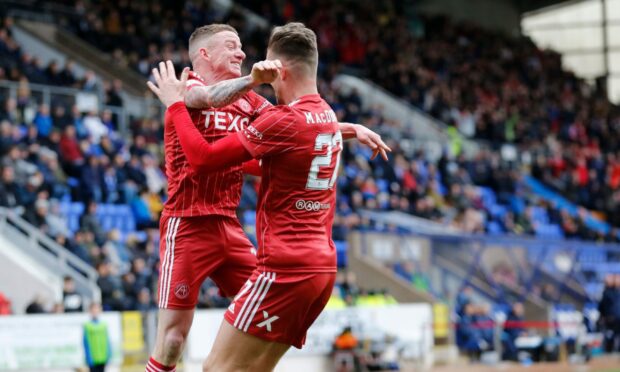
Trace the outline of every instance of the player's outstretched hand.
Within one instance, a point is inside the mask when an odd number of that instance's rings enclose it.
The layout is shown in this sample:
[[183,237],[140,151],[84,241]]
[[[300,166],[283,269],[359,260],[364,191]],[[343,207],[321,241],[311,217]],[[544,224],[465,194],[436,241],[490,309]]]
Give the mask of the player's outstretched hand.
[[388,159],[387,152],[392,152],[391,148],[384,143],[380,135],[365,127],[361,125],[355,125],[356,138],[359,142],[368,146],[373,150],[373,154],[371,160],[375,159],[379,153],[382,157],[386,162]]
[[154,68],[152,71],[156,84],[150,81],[147,82],[147,86],[155,93],[163,104],[168,107],[177,102],[184,101],[186,90],[186,85],[189,73],[189,68],[184,69],[181,75],[181,80],[177,79],[173,63],[169,59],[168,61],[159,63],[159,68]]
[[264,60],[256,63],[252,66],[252,70],[250,75],[252,79],[252,83],[257,86],[261,84],[268,84],[274,81],[278,76],[279,72],[282,67],[281,61],[278,59],[273,60]]

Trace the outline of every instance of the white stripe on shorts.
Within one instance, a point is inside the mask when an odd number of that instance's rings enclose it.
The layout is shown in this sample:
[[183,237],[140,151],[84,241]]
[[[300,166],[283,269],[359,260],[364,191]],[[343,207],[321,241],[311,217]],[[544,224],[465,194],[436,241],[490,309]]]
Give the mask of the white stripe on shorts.
[[247,317],[246,309],[249,310],[248,305],[252,298],[256,295],[257,289],[260,285],[259,293],[264,284],[265,278],[262,273],[257,277],[257,278],[254,284],[250,293],[247,298],[244,302],[239,313],[236,318],[234,324],[235,327],[238,327],[239,323],[242,322],[242,316],[244,320],[245,318],[244,313]]
[[166,308],[168,304],[171,282],[172,275],[173,271],[175,250],[175,243],[176,237],[181,220],[180,218],[171,218],[172,221],[169,226],[169,231],[167,234],[167,247],[166,251],[167,257],[164,263],[166,269],[162,268],[162,272],[164,273],[163,286],[163,296],[160,296],[160,308]]
[[257,303],[255,305],[248,320],[243,328],[244,333],[245,331],[246,333],[254,317],[262,302],[266,296],[271,285],[275,280],[276,278],[276,274],[274,273],[267,273],[267,276],[268,282],[266,287],[259,299]]
[[165,281],[166,273],[166,269],[169,256],[170,252],[170,242],[169,238],[171,233],[171,226],[174,218],[170,218],[167,223],[166,233],[164,242],[165,246],[165,250],[164,255],[160,263],[159,293],[159,307],[163,309],[163,302],[165,287],[166,279]]

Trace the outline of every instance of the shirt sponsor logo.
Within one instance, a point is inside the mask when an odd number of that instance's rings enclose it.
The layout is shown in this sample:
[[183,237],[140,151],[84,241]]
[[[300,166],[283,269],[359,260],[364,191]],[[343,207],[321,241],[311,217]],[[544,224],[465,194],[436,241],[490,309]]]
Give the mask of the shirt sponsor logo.
[[331,204],[325,203],[321,203],[317,201],[308,201],[300,199],[296,201],[295,205],[296,209],[301,210],[305,210],[309,212],[315,212],[321,210],[329,209],[330,205]]
[[265,100],[261,106],[255,111],[258,113],[260,113],[264,108],[273,106],[270,102]]
[[252,134],[259,139],[261,139],[263,138],[263,134],[256,129],[256,128],[252,126],[249,126],[246,128],[247,132],[248,132]]
[[250,120],[248,117],[239,115],[234,115],[228,112],[212,111],[202,111],[202,113],[205,117],[205,128],[209,128],[212,126],[217,130],[227,131],[232,132],[236,132],[244,129],[248,125]]

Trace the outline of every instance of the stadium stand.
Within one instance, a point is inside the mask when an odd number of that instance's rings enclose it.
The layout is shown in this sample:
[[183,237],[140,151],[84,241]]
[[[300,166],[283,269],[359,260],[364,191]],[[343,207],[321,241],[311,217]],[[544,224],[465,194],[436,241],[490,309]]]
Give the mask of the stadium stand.
[[[389,161],[370,161],[370,151],[354,143],[346,143],[339,186],[338,212],[334,226],[339,268],[348,267],[347,234],[353,230],[395,231],[395,227],[376,224],[360,211],[403,212],[448,226],[462,233],[495,236],[527,235],[543,239],[570,239],[619,243],[620,173],[616,146],[620,113],[600,92],[561,68],[559,54],[541,50],[526,38],[511,38],[440,18],[408,18],[399,1],[354,3],[323,2],[323,11],[304,3],[261,2],[237,1],[275,24],[301,18],[317,31],[321,42],[321,91],[343,121],[359,122],[382,134],[394,150]],[[11,208],[97,270],[105,310],[153,310],[158,271],[158,218],[165,200],[165,178],[162,171],[162,118],[136,118],[122,134],[112,112],[83,112],[61,100],[48,107],[29,90],[30,83],[69,87],[85,91],[105,90],[106,105],[123,106],[121,83],[100,81],[92,72],[79,80],[72,71],[72,63],[42,65],[36,57],[23,52],[11,35],[12,19],[6,17],[0,29],[0,79],[16,82],[16,97],[0,88],[0,154],[2,158],[1,206]],[[199,2],[95,1],[91,3],[65,2],[77,12],[61,23],[81,38],[112,55],[116,64],[135,70],[147,77],[156,62],[170,58],[179,66],[188,66],[185,42],[195,26],[222,19],[221,15]],[[413,106],[447,123],[460,136],[482,141],[482,150],[472,157],[446,150],[436,159],[402,145],[402,140],[415,137],[404,124],[386,119],[380,107],[364,107],[358,93],[341,94],[332,79],[339,71],[353,72],[374,81]],[[523,316],[512,304],[498,303],[493,310],[468,299],[461,304],[457,343],[466,352],[479,353],[494,345],[493,335],[475,326],[492,320],[497,312],[514,321]],[[333,305],[382,306],[394,300],[377,289],[361,289],[351,272],[339,275]],[[226,20],[239,29],[250,64],[261,57],[267,38],[266,31],[251,27],[235,13]],[[413,287],[441,299],[441,293],[433,293],[426,277],[407,260],[392,263],[388,268]],[[610,256],[592,249],[581,253],[576,260],[594,273],[592,293],[601,293],[602,275],[618,269],[600,267]],[[250,239],[255,239],[256,179],[250,178],[244,187],[240,215]],[[598,311],[611,319],[620,318],[610,304],[620,304],[617,284],[607,284]],[[199,308],[229,306],[210,281],[203,286]],[[501,151],[503,144],[516,145],[522,157],[506,160]],[[516,328],[502,337],[509,354],[517,332]],[[390,25],[388,33],[377,32],[376,23]],[[539,297],[553,302],[555,297],[541,292]],[[0,315],[11,303],[2,299]],[[557,313],[571,313],[572,309],[559,307]],[[274,100],[268,88],[259,92]],[[332,42],[337,33],[342,44]]]

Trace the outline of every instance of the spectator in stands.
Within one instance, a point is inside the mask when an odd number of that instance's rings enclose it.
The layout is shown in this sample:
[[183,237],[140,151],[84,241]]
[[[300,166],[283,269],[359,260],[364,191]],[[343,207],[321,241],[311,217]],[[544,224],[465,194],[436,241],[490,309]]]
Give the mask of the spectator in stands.
[[37,113],[34,119],[34,123],[37,130],[38,134],[41,139],[46,138],[49,136],[52,130],[53,126],[52,118],[50,114],[49,106],[45,104],[41,104]]
[[26,211],[26,220],[39,229],[45,233],[49,233],[49,226],[47,222],[47,218],[49,210],[49,201],[45,199],[41,198],[36,200],[34,204],[34,210],[30,209]]
[[13,209],[18,207],[23,206],[22,196],[24,192],[23,188],[17,183],[15,181],[14,168],[10,165],[4,165],[2,168],[2,172],[0,186],[0,206],[1,206]]
[[106,93],[106,105],[111,106],[119,107],[123,106],[123,101],[122,94],[123,90],[122,81],[119,79],[114,79],[111,85],[108,83],[106,88],[104,88]]
[[604,344],[606,352],[611,352],[613,349],[613,341],[614,343],[613,331],[615,320],[613,313],[613,309],[616,291],[615,284],[615,278],[613,274],[609,274],[605,277],[604,288],[601,299],[598,306],[600,316],[599,319],[599,327],[604,336]]
[[105,236],[103,229],[100,224],[99,219],[97,215],[97,209],[98,207],[96,201],[89,201],[87,208],[86,213],[80,217],[80,230],[94,234],[95,241],[97,244],[101,244],[104,242]]
[[97,145],[101,142],[101,138],[110,134],[110,130],[103,122],[101,118],[95,110],[92,110],[87,113],[82,120],[88,134],[89,139],[91,144]]
[[157,309],[157,306],[153,302],[150,290],[147,288],[141,288],[138,293],[136,307],[136,311],[144,312],[148,312]]
[[117,229],[111,229],[107,235],[107,239],[102,248],[104,254],[110,261],[110,262],[116,269],[120,273],[127,273],[130,269],[130,263],[132,256],[125,244],[121,240],[121,232]]
[[158,223],[157,218],[152,212],[149,207],[149,193],[147,188],[143,188],[138,196],[137,194],[130,203],[131,208],[136,222],[136,226],[140,229],[153,229],[158,227]]
[[26,314],[42,314],[47,312],[45,308],[45,299],[40,295],[36,295],[32,302],[30,302],[27,306],[25,310]]
[[472,359],[477,360],[480,356],[481,352],[491,349],[491,346],[483,335],[482,325],[477,323],[476,317],[479,312],[478,306],[472,303],[467,303],[463,309],[463,314],[459,319],[456,334],[456,342],[459,349],[466,352]]
[[82,312],[84,309],[84,304],[83,297],[76,291],[75,284],[74,280],[69,276],[65,276],[63,280],[63,300],[62,304],[64,308],[64,312],[70,313],[73,312]]
[[104,310],[119,311],[125,310],[125,294],[124,294],[122,282],[115,272],[112,271],[113,269],[108,262],[104,261],[97,264],[97,270],[99,277],[97,280],[97,284],[101,290],[102,304]]
[[522,303],[514,303],[506,319],[504,326],[504,333],[502,336],[504,354],[502,358],[509,360],[517,361],[518,354],[518,350],[515,342],[518,337],[525,336],[527,333],[523,325],[524,317],[524,308]]
[[360,366],[359,356],[356,351],[358,347],[359,342],[353,333],[351,327],[345,327],[339,335],[335,339],[332,346],[334,363],[335,370],[338,372],[343,372],[359,370]]
[[70,125],[65,127],[59,145],[60,151],[60,155],[63,165],[70,175],[75,177],[81,173],[81,169],[84,163],[84,156],[76,135],[76,130],[74,126]]
[[104,201],[104,196],[106,195],[105,184],[105,179],[104,168],[101,164],[101,158],[95,155],[91,155],[87,157],[86,162],[82,169],[81,184],[86,188],[83,190],[84,200],[89,200],[95,203],[100,203]]
[[21,124],[21,117],[19,112],[17,109],[17,101],[13,98],[7,98],[4,104],[4,106],[0,112],[0,120],[5,121],[11,124]]
[[455,306],[455,310],[458,316],[462,316],[465,310],[465,306],[473,302],[473,289],[469,286],[465,286],[458,294],[456,299]]
[[68,223],[64,215],[61,214],[60,209],[60,205],[57,199],[51,199],[49,202],[49,208],[45,220],[48,227],[47,235],[54,237],[61,235],[65,237],[71,235],[68,227]]

